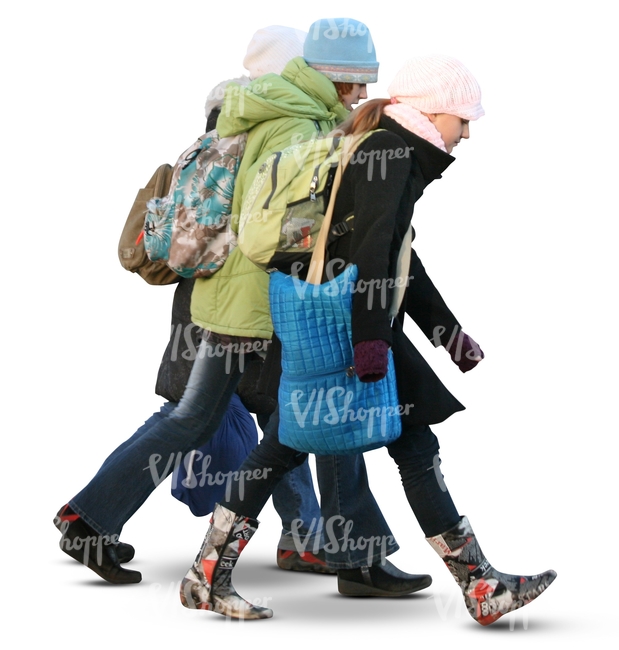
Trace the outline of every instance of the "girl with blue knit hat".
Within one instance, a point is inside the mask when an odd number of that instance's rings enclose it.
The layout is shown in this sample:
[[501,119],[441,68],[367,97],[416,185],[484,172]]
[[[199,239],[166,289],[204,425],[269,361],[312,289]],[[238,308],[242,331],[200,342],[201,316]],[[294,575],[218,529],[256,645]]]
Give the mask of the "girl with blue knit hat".
[[[402,435],[386,449],[397,465],[408,502],[426,538],[452,574],[462,592],[467,610],[476,622],[485,626],[536,599],[556,578],[554,570],[527,576],[507,574],[496,570],[486,558],[467,518],[459,514],[441,474],[438,439],[429,427],[465,408],[446,388],[403,331],[404,318],[407,313],[436,348],[443,346],[462,373],[474,369],[485,357],[479,346],[463,329],[435,287],[409,241],[415,240],[411,222],[416,202],[430,183],[438,179],[454,160],[451,153],[461,141],[470,138],[470,123],[483,115],[480,86],[467,68],[458,60],[443,55],[412,58],[402,67],[389,87],[390,98],[366,101],[337,129],[342,136],[369,134],[356,150],[342,176],[332,218],[333,227],[354,215],[352,227],[328,245],[329,259],[341,262],[331,268],[336,274],[352,263],[358,267],[358,286],[399,287],[398,261],[411,254],[407,264],[409,280],[397,318],[390,318],[390,301],[373,300],[370,292],[352,291],[352,342],[354,349],[354,371],[361,382],[378,382],[387,374],[388,350],[392,349],[400,406],[415,406],[401,411]],[[256,472],[269,468],[269,478],[246,486],[243,495],[234,486],[230,497],[219,504],[221,514],[231,522],[226,536],[217,525],[210,530],[196,562],[209,563],[225,545],[234,558],[246,542],[243,523],[258,516],[270,488],[305,455],[283,445],[271,430],[247,458],[239,471]],[[476,450],[473,445],[469,462],[473,477],[491,489],[494,480],[503,487],[506,481],[488,449]],[[315,65],[330,67],[329,74],[340,74],[335,63],[322,60]],[[189,573],[182,584],[188,598],[194,586]],[[299,345],[296,354],[312,354],[312,346]],[[357,65],[362,59],[353,61],[358,74],[370,74]],[[515,523],[508,520],[507,535],[515,532]],[[326,39],[337,32],[318,31]],[[271,616],[271,610],[262,610],[260,617]],[[280,409],[294,407],[280,403]],[[211,603],[217,611],[217,598]]]

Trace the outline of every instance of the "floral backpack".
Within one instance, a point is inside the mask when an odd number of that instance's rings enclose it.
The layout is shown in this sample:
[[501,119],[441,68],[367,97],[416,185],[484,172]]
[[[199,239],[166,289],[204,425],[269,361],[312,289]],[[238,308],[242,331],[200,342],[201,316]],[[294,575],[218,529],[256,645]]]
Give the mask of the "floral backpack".
[[174,168],[169,193],[162,197],[155,197],[148,201],[143,233],[143,244],[149,259],[154,262],[162,262],[179,275],[186,278],[209,277],[221,267],[237,242],[236,234],[231,230],[230,215],[236,175],[245,147],[247,135],[220,138],[216,130],[212,130],[202,136],[180,156]]

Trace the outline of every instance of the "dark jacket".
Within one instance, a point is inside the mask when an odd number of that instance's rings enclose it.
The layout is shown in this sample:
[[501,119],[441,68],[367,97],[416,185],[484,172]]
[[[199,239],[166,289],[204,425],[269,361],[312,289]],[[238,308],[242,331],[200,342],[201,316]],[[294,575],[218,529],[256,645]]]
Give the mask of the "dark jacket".
[[162,358],[157,377],[155,392],[166,400],[174,402],[180,401],[186,386],[201,339],[201,328],[191,322],[190,311],[190,302],[194,283],[193,279],[181,278],[175,291],[172,308],[171,329],[170,339]]
[[[331,267],[333,276],[342,271],[345,264],[352,263],[358,265],[359,275],[353,302],[352,331],[353,345],[361,341],[383,339],[391,345],[393,350],[400,405],[413,405],[402,417],[404,426],[439,423],[464,407],[447,389],[403,332],[404,314],[408,314],[435,346],[447,344],[451,335],[462,329],[430,279],[416,253],[412,251],[408,288],[397,319],[391,324],[388,312],[398,253],[412,217],[415,204],[429,183],[439,178],[454,158],[401,126],[389,117],[382,117],[380,127],[384,130],[373,134],[360,145],[343,175],[334,210],[333,225],[346,221],[351,227],[347,233],[335,239],[328,247],[327,268]],[[279,361],[273,358],[278,348],[274,344],[267,360],[271,373]],[[271,391],[277,382],[272,375],[270,385]]]
[[[170,339],[162,358],[157,377],[155,392],[168,401],[179,402],[184,392],[201,340],[202,328],[191,322],[190,304],[194,280],[181,278],[175,291],[172,308],[171,331]],[[245,369],[236,391],[247,410],[258,415],[269,415],[275,408],[277,402],[267,395],[256,393],[256,386],[264,362],[252,352],[245,360]]]

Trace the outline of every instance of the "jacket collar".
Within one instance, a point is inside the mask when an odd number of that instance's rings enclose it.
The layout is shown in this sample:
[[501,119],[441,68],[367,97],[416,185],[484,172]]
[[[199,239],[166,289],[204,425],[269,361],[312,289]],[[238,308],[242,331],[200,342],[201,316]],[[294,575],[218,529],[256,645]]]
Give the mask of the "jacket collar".
[[426,185],[436,179],[440,179],[442,174],[455,159],[454,157],[438,148],[429,142],[413,133],[388,116],[382,115],[378,128],[383,128],[395,133],[401,137],[409,146],[413,147],[415,158],[418,164]]
[[338,122],[342,121],[348,116],[349,112],[344,106],[338,95],[337,91],[332,81],[323,74],[314,69],[308,65],[304,58],[299,56],[289,61],[282,72],[281,77],[295,86],[304,93],[312,98],[318,103],[325,106],[334,116]]

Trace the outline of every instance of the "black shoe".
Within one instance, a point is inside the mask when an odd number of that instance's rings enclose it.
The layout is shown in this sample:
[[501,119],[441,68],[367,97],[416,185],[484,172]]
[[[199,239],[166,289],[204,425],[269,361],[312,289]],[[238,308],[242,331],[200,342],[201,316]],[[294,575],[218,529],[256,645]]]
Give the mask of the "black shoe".
[[379,564],[374,566],[352,569],[338,570],[338,590],[340,594],[347,596],[384,597],[396,597],[413,593],[423,589],[431,585],[432,579],[430,575],[419,575],[404,573],[387,560],[384,565]]
[[[139,572],[125,569],[121,567],[115,544],[110,543],[105,536],[100,535],[83,521],[80,517],[62,520],[60,513],[54,519],[54,525],[61,530],[62,536],[59,544],[62,551],[77,561],[85,565],[106,581],[115,584],[130,584],[139,583],[143,577]],[[66,509],[61,509],[62,516],[66,516]]]
[[[54,524],[62,534],[71,522],[80,518],[67,504],[59,511],[54,519]],[[130,544],[119,542],[114,545],[119,563],[122,564],[130,562],[135,557],[135,548]]]

